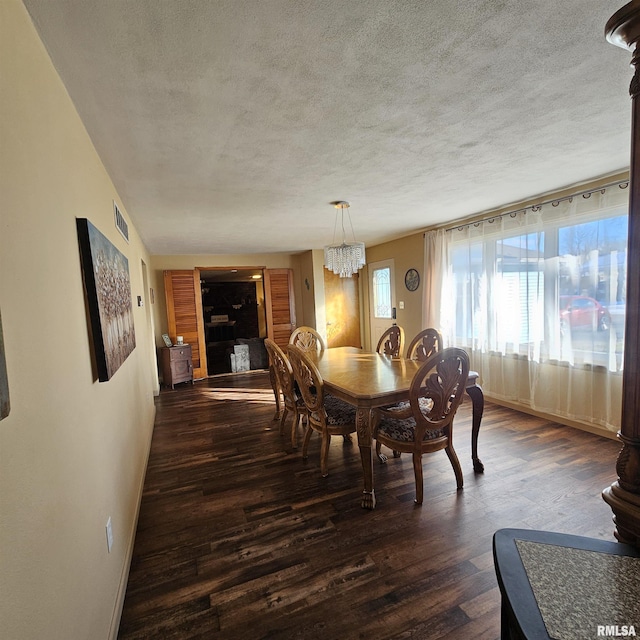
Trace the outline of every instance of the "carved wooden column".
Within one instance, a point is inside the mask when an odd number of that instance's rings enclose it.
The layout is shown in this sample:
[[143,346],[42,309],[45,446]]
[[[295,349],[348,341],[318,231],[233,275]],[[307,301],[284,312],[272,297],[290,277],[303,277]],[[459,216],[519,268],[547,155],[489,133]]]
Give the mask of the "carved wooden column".
[[632,51],[632,65],[635,71],[630,87],[632,103],[631,152],[630,169],[627,287],[622,412],[621,431],[617,434],[623,444],[616,466],[618,481],[603,491],[603,498],[612,507],[616,529],[615,535],[618,540],[640,547],[640,96],[640,47],[636,46],[640,39],[640,0],[633,0],[613,15],[606,25],[606,36],[609,42]]

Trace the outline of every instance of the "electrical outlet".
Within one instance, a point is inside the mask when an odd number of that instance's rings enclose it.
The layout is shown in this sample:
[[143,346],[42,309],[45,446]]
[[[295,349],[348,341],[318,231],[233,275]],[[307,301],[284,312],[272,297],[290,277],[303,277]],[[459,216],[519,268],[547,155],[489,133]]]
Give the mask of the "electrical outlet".
[[400,301],[399,304],[399,309],[403,310],[405,307],[404,301]]
[[108,551],[110,554],[113,544],[113,535],[111,517],[109,517],[107,521],[106,528],[106,534]]

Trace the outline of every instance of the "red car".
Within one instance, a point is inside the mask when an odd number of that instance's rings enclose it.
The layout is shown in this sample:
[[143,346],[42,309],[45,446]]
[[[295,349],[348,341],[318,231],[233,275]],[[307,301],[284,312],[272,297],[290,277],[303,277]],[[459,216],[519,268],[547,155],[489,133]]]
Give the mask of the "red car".
[[598,301],[590,297],[584,296],[560,296],[560,327],[563,332],[569,329],[573,330],[607,331],[611,325],[611,317],[607,309],[601,305]]

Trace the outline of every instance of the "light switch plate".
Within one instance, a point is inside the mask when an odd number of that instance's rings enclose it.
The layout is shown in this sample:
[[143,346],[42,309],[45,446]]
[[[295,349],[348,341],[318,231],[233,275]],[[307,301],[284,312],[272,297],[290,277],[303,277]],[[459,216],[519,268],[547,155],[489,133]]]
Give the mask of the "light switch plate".
[[108,552],[110,553],[113,545],[113,535],[111,517],[109,517],[107,521],[106,528],[106,532]]

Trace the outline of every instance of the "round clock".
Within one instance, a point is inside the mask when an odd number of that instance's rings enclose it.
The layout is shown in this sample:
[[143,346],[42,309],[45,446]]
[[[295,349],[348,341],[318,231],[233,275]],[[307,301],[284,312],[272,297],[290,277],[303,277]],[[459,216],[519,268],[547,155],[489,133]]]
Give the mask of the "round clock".
[[405,277],[405,284],[406,288],[410,291],[416,291],[419,285],[420,281],[420,275],[416,269],[411,268],[406,272]]

